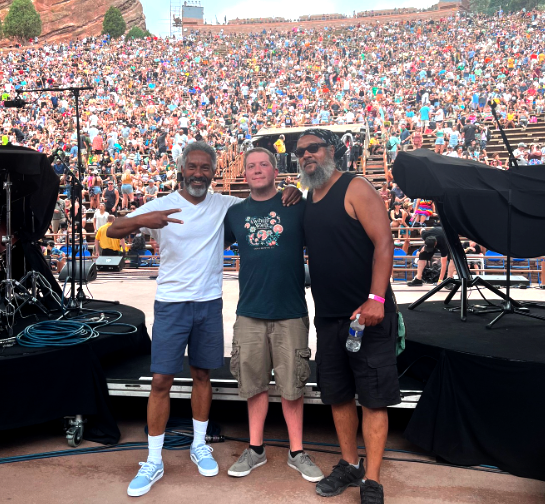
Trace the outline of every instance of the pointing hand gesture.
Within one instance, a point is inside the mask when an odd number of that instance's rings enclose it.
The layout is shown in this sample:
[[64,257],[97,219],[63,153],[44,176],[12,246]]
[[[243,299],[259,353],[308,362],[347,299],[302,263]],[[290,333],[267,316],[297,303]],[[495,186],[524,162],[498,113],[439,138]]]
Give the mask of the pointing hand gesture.
[[162,229],[170,223],[184,224],[182,220],[170,217],[168,217],[172,214],[179,213],[183,210],[180,209],[172,209],[168,210],[160,211],[155,211],[140,215],[139,220],[141,227],[145,227],[151,229]]

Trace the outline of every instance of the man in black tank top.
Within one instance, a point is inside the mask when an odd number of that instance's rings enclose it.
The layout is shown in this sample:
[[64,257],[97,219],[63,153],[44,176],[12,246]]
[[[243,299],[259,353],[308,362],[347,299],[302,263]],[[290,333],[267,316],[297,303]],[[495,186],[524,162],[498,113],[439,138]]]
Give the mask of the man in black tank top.
[[[380,468],[388,432],[388,420],[386,407],[401,402],[396,364],[397,317],[395,304],[389,281],[393,260],[393,242],[388,219],[382,199],[367,180],[336,170],[336,163],[343,155],[343,145],[332,132],[311,128],[299,137],[296,153],[301,167],[301,185],[309,187],[304,220],[306,242],[308,247],[312,294],[315,302],[317,338],[317,373],[322,402],[331,405],[343,457],[331,474],[317,485],[317,493],[324,496],[338,495],[349,486],[360,486],[361,503],[383,503],[383,489],[380,483]],[[356,352],[347,351],[346,344],[350,323],[358,315],[365,327],[361,348]],[[363,409],[363,433],[367,454],[365,468],[358,458],[356,441],[358,418],[355,400],[355,393]]]
[[110,214],[116,215],[117,207],[120,198],[119,193],[117,189],[114,184],[114,180],[110,180],[107,183],[107,187],[103,191],[102,198],[102,202],[104,202],[106,211]]

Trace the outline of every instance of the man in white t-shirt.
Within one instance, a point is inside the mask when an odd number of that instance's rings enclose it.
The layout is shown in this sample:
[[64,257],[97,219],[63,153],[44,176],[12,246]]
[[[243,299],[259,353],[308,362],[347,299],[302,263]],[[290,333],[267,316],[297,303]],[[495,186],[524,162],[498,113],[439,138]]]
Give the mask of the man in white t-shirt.
[[176,164],[176,161],[181,154],[183,149],[181,143],[182,145],[182,141],[181,138],[177,138],[179,139],[176,139],[172,148],[171,154],[174,161]]
[[95,211],[93,219],[93,223],[95,234],[97,230],[108,222],[108,219],[109,213],[105,211],[105,204],[100,202],[99,207],[96,211]]
[[178,124],[180,128],[185,129],[187,129],[189,125],[189,120],[185,115],[181,117],[180,116]]
[[459,156],[456,150],[454,150],[453,146],[449,145],[447,147],[447,151],[446,151],[441,155],[458,158]]
[[[207,192],[216,171],[216,152],[205,142],[194,142],[187,146],[179,160],[184,182],[184,188],[146,204],[124,218],[116,220],[107,233],[111,238],[124,237],[138,230],[153,237],[159,245],[161,257],[155,302],[151,360],[152,388],[148,404],[149,456],[129,486],[128,493],[131,497],[146,494],[153,484],[162,477],[164,470],[161,454],[166,424],[169,417],[170,399],[169,394],[175,374],[181,373],[185,350],[187,345],[192,380],[193,440],[190,451],[191,460],[198,465],[200,475],[211,476],[218,474],[218,466],[205,439],[212,396],[209,370],[223,367],[223,341],[222,296],[224,233],[223,222],[228,209],[239,202],[239,198]],[[301,197],[298,190],[282,194],[285,204],[292,204]]]
[[437,124],[440,125],[441,125],[444,120],[444,112],[442,108],[438,107],[434,114],[434,118]]

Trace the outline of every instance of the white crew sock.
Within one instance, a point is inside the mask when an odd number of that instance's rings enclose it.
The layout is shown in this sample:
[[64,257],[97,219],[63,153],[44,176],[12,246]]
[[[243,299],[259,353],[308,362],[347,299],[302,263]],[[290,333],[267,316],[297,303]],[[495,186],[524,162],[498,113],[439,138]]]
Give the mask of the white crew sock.
[[199,445],[205,444],[205,437],[208,425],[208,421],[203,422],[193,419],[193,438],[192,447],[196,447]]
[[162,457],[161,453],[164,442],[165,433],[161,434],[162,435],[154,436],[148,435],[148,444],[149,452],[147,461],[156,464],[160,464],[162,461]]

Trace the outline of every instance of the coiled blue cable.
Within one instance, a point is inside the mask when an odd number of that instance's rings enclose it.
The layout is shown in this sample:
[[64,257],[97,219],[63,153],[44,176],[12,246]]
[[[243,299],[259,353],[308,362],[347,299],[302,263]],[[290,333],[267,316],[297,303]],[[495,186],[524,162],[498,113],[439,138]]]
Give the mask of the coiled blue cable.
[[79,322],[75,322],[67,320],[58,320],[54,321],[43,321],[26,327],[17,337],[18,344],[22,346],[38,348],[45,347],[63,347],[76,345],[97,337],[99,333],[89,325]]
[[[100,335],[124,335],[136,333],[138,329],[134,325],[118,322],[124,315],[118,311],[106,311],[86,310],[87,313],[70,318],[51,321],[44,321],[28,326],[17,337],[18,345],[35,348],[72,346],[83,343]],[[122,332],[105,330],[106,327],[110,328],[117,327],[123,327],[129,330]]]

